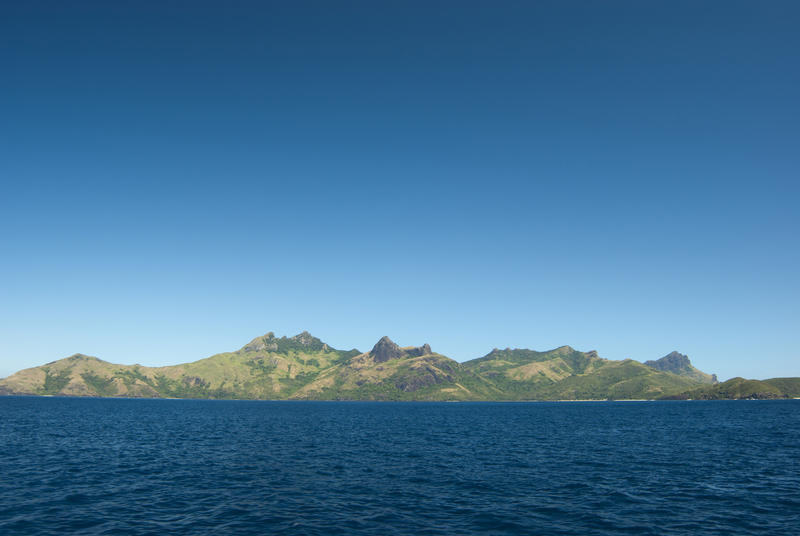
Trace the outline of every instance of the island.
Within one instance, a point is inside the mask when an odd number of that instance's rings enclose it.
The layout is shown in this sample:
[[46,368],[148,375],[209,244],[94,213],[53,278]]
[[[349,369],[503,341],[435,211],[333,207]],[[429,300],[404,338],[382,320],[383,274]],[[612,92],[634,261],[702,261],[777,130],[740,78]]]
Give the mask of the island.
[[277,337],[271,332],[250,341],[238,350],[179,365],[159,367],[115,364],[80,353],[36,367],[24,369],[0,381],[0,395],[37,395],[103,397],[286,400],[453,401],[494,401],[768,399],[800,397],[800,378],[778,378],[767,380],[733,379],[720,383],[715,375],[696,370],[687,356],[677,352],[643,363],[632,359],[612,360],[601,358],[596,351],[583,352],[566,345],[545,352],[526,349],[495,349],[481,357],[461,363],[433,351],[429,345],[401,347],[385,336],[368,352],[334,349],[306,331],[292,337]]

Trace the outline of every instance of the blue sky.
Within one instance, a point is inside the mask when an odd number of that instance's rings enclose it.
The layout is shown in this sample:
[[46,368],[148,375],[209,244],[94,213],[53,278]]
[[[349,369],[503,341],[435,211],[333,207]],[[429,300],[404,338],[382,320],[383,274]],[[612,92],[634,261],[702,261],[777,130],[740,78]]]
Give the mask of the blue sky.
[[795,2],[201,2],[30,2],[0,5],[0,376],[78,352],[121,363],[173,364],[235,349],[268,330],[289,336],[306,329],[335,347],[367,349],[384,334],[404,345],[430,343],[434,350],[462,361],[505,346],[547,349],[566,344],[610,358],[656,359],[675,349],[688,354],[697,366],[722,378],[800,376],[799,250],[800,152],[800,6]]

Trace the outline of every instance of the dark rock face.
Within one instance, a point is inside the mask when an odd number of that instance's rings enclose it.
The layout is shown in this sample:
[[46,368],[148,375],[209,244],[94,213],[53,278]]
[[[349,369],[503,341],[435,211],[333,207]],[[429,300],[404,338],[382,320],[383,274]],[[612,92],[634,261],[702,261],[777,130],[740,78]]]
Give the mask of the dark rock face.
[[407,356],[413,357],[417,357],[425,355],[428,355],[432,353],[430,346],[426,343],[423,346],[405,350]]
[[370,353],[376,363],[384,362],[393,359],[405,357],[416,357],[431,354],[432,350],[428,344],[418,347],[407,349],[400,348],[399,346],[386,336],[383,336],[373,348]]
[[653,361],[655,360],[646,361],[645,365],[655,369],[670,372],[677,373],[690,370],[691,363],[687,355],[681,354],[676,351],[673,351],[660,359]]
[[384,362],[393,359],[402,357],[406,354],[399,346],[386,336],[383,336],[376,344],[370,353],[376,362]]
[[678,375],[690,377],[702,382],[709,383],[717,383],[717,379],[716,375],[703,373],[693,367],[687,355],[682,354],[676,351],[674,351],[659,359],[646,361],[644,364],[657,370],[674,373]]

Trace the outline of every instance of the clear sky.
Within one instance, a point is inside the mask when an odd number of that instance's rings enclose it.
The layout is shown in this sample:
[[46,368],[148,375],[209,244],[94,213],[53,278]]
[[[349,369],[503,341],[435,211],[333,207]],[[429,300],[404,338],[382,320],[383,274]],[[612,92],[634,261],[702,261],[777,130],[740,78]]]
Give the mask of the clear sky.
[[71,2],[31,0],[0,5],[0,376],[79,352],[120,363],[175,364],[235,349],[267,331],[289,336],[306,329],[334,347],[368,349],[384,334],[404,345],[430,343],[434,350],[460,361],[482,356],[496,346],[547,349],[566,344],[613,359],[656,359],[675,349],[688,354],[698,368],[727,377],[800,376],[800,7],[797,1],[639,2],[502,1]]

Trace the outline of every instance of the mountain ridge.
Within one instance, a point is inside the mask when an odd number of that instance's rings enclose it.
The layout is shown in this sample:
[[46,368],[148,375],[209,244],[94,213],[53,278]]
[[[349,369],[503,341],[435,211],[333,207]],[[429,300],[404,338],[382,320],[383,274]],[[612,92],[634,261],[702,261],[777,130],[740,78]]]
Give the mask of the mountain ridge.
[[369,352],[335,349],[306,331],[291,337],[277,337],[273,332],[254,338],[238,350],[217,354],[192,362],[162,367],[114,364],[92,356],[78,354],[20,371],[0,381],[0,394],[248,399],[293,400],[503,400],[652,399],[682,396],[708,385],[711,376],[693,367],[687,356],[674,352],[657,361],[610,360],[600,357],[596,351],[581,352],[567,345],[545,351],[514,348],[493,349],[484,356],[461,363],[433,351],[429,344],[401,347],[387,336],[381,337]]

